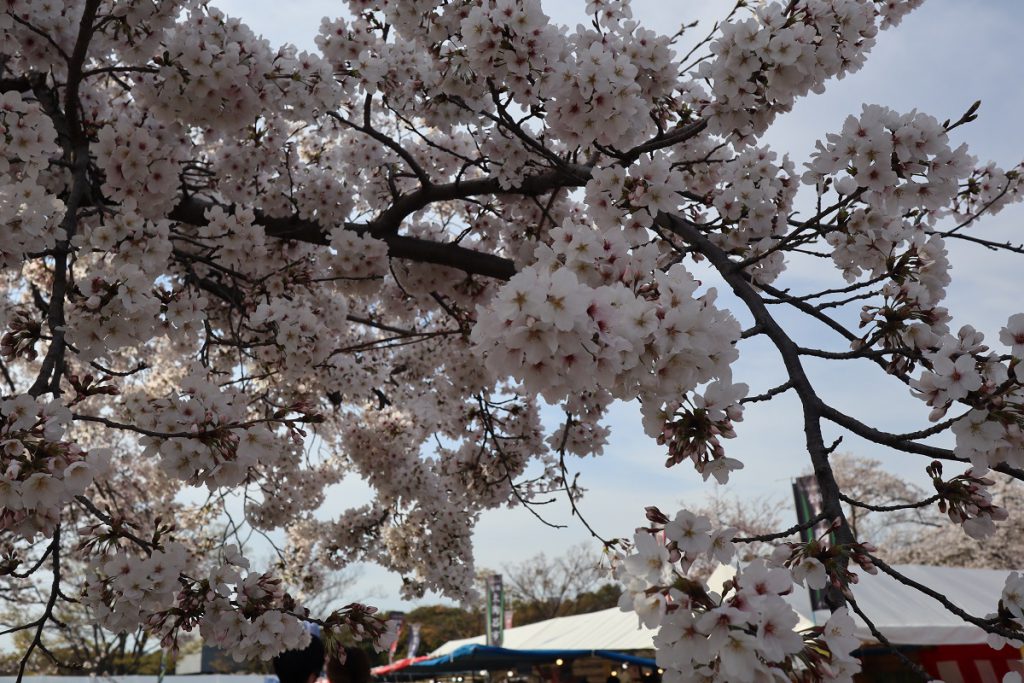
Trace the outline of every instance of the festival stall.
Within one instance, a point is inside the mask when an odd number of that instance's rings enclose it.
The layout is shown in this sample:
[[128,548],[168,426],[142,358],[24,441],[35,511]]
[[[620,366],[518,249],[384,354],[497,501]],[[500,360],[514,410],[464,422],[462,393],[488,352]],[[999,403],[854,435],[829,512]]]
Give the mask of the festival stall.
[[500,672],[502,678],[521,680],[528,677],[553,681],[579,683],[580,679],[603,682],[612,676],[627,680],[649,680],[658,672],[654,658],[630,653],[650,654],[653,650],[653,631],[639,628],[636,615],[613,608],[592,613],[562,617],[504,630],[502,647],[487,646],[483,635],[472,638],[450,641],[433,651],[428,658],[406,663],[402,662],[374,669],[375,675],[393,680],[411,680],[421,678],[438,678],[459,673]]
[[[439,678],[458,672],[500,671],[503,678],[523,680],[528,670],[534,679],[578,683],[581,678],[602,683],[614,673],[624,679],[640,679],[658,674],[653,655],[653,631],[638,626],[637,615],[613,608],[592,613],[562,617],[504,630],[502,648],[486,646],[484,636],[451,641],[434,650],[427,658],[377,669],[374,673],[394,679]],[[987,633],[950,612],[941,602],[885,574],[871,575],[858,571],[860,582],[852,587],[859,606],[872,621],[879,632],[932,675],[948,683],[996,683],[1008,671],[1018,669],[1021,652],[1009,647],[997,650],[987,647]],[[927,586],[968,614],[983,617],[995,611],[1008,572],[996,570],[910,565],[893,567],[910,582]],[[861,655],[867,680],[901,681],[901,663],[879,644],[862,618],[853,615],[862,643]],[[808,591],[798,587],[786,598],[800,616],[799,630],[826,623],[828,611],[813,611]],[[734,567],[720,566],[708,580],[712,590],[719,590],[735,573]]]
[[[851,586],[856,602],[881,634],[910,658],[922,665],[930,674],[947,683],[996,683],[1008,671],[1015,670],[1021,657],[1020,650],[1008,647],[996,650],[987,646],[987,633],[979,627],[965,622],[935,598],[924,594],[908,583],[927,586],[942,598],[968,614],[982,618],[996,611],[1008,571],[1000,570],[914,565],[897,565],[892,568],[907,579],[906,584],[882,572],[872,575],[857,569],[859,582]],[[865,680],[896,680],[894,670],[900,666],[885,649],[877,647],[877,640],[861,616],[851,614],[856,624],[856,632],[865,646],[861,652],[866,673],[877,667],[892,667],[893,671],[877,673],[883,678],[870,677]],[[825,624],[829,612],[812,610],[809,591],[798,586],[786,599],[807,623]],[[721,590],[723,584],[735,574],[735,568],[722,564],[708,580],[711,590]]]

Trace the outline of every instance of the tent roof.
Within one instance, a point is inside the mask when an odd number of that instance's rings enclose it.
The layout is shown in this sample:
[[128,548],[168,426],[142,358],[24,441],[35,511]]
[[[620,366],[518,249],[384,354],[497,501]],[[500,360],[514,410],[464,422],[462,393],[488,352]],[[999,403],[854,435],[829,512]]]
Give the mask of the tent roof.
[[[859,605],[891,642],[903,645],[975,644],[986,642],[986,635],[980,628],[965,623],[934,600],[884,574],[870,575],[858,570],[860,582],[852,587]],[[503,646],[506,650],[577,651],[611,651],[652,650],[655,631],[639,627],[637,615],[611,608],[596,612],[557,618],[504,630]],[[915,581],[931,587],[971,614],[983,616],[994,610],[1000,598],[1007,571],[916,565],[898,565],[893,568]],[[828,619],[828,612],[812,613],[808,591],[798,586],[786,598],[801,617],[798,630],[823,623]],[[432,651],[431,657],[448,656],[464,645],[485,645],[485,636],[451,641]],[[736,572],[733,567],[722,565],[715,571],[709,580],[712,590],[721,590],[722,583]],[[874,641],[866,624],[854,614],[858,635],[865,643]]]
[[[655,631],[638,627],[639,622],[636,614],[623,612],[616,607],[596,612],[555,618],[532,624],[511,628],[504,631],[502,646],[507,649],[522,650],[648,650],[654,649],[652,641]],[[432,652],[431,656],[440,656],[454,652],[459,647],[472,644],[485,645],[485,635],[472,638],[450,641]]]
[[[908,645],[975,644],[986,642],[986,633],[978,627],[968,624],[948,611],[935,600],[885,574],[871,575],[857,569],[859,582],[851,588],[860,607],[886,637],[895,644]],[[999,570],[913,565],[895,565],[894,569],[910,579],[933,589],[970,614],[982,617],[994,611],[1000,598],[1007,571]],[[811,612],[809,591],[795,585],[793,593],[785,598],[799,614],[822,624],[828,619],[828,611]],[[733,567],[722,565],[708,578],[712,590],[719,590],[724,582],[736,572]],[[856,632],[863,642],[875,640],[860,617],[851,613],[857,626]]]

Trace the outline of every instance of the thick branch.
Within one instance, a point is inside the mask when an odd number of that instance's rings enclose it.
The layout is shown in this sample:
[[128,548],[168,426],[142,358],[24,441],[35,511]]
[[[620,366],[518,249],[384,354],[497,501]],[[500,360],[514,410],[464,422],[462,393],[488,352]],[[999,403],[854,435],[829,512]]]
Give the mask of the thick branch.
[[[383,233],[375,236],[387,243],[391,257],[452,267],[473,275],[480,275],[508,281],[515,273],[515,265],[510,259],[466,248],[457,244],[436,242],[420,238]],[[280,218],[270,217],[257,213],[257,222],[263,226],[269,236],[321,245],[326,245],[328,240],[323,228],[314,222],[298,218]],[[169,215],[172,220],[199,226],[206,225],[205,211],[216,205],[212,202],[187,197]],[[360,234],[374,234],[375,230],[368,225],[350,224],[345,226]]]
[[[679,217],[661,213],[655,221],[698,249],[720,273],[736,295],[747,307],[762,330],[772,341],[781,355],[793,388],[799,396],[803,410],[805,439],[815,475],[822,493],[823,511],[827,518],[845,520],[838,486],[828,459],[830,449],[825,445],[821,429],[821,402],[803,368],[798,347],[772,316],[761,298],[742,270],[731,260],[725,252],[715,245],[691,223]],[[855,541],[848,526],[844,522],[837,531],[838,543],[851,543]],[[841,603],[841,599],[831,591],[830,601],[835,609]]]

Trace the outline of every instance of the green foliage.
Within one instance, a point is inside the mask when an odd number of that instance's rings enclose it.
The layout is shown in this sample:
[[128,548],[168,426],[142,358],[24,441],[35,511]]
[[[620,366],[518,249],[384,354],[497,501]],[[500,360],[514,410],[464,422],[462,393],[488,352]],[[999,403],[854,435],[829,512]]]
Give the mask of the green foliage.
[[511,606],[514,611],[513,622],[516,627],[545,620],[551,618],[593,612],[617,606],[621,588],[617,585],[608,583],[594,590],[581,593],[571,598],[564,598],[558,601],[554,598],[538,601],[513,600]]
[[450,640],[479,636],[484,630],[484,617],[482,611],[478,609],[470,611],[458,607],[442,605],[430,605],[415,608],[407,613],[405,619],[406,625],[399,640],[396,656],[400,658],[406,656],[410,634],[409,624],[416,623],[420,624],[421,643],[417,655],[427,654]]

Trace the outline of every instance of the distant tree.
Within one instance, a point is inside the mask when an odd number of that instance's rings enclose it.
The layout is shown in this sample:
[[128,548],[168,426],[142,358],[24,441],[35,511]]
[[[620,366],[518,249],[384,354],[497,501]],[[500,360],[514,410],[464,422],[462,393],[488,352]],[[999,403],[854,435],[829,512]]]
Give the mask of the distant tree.
[[[835,453],[830,459],[837,482],[848,500],[843,504],[847,523],[856,538],[869,541],[880,547],[893,547],[905,542],[922,532],[921,526],[949,525],[936,514],[934,506],[894,510],[881,514],[864,506],[887,507],[914,504],[928,497],[931,493],[886,471],[879,460],[846,453]],[[849,499],[856,501],[861,505],[850,504]]]
[[[485,629],[483,613],[479,610],[469,610],[454,606],[440,605],[427,605],[410,610],[405,617],[406,625],[419,624],[420,634],[420,644],[416,653],[422,655],[431,652],[450,640],[473,637],[481,634]],[[411,632],[407,625],[400,637],[397,650],[403,657],[408,651],[408,643]]]
[[[967,536],[956,527],[938,523],[941,519],[936,519],[936,523],[931,526],[918,528],[892,539],[884,549],[893,562],[979,568],[1024,570],[1024,536],[1017,525],[996,525],[995,533],[984,542]],[[990,488],[995,504],[1007,510],[1011,515],[1024,510],[1024,493],[1007,478],[992,472],[989,476],[996,483]]]
[[621,588],[613,585],[601,585],[607,576],[607,571],[598,552],[590,544],[582,543],[567,549],[560,557],[550,558],[543,552],[514,565],[508,565],[503,569],[508,593],[508,603],[514,611],[514,624],[518,626],[556,617],[604,609],[616,605]]
[[[56,675],[61,676],[94,674],[107,675],[159,675],[165,654],[152,639],[141,629],[131,632],[112,634],[99,629],[86,629],[82,613],[72,615],[46,649],[35,648],[24,671],[30,675]],[[20,666],[20,653],[24,652],[34,635],[33,631],[23,630],[13,636],[13,653],[0,653],[0,676],[17,676]],[[163,662],[168,671],[174,671],[174,656],[168,656]],[[89,631],[95,631],[90,638]]]
[[[1024,569],[1024,538],[1013,525],[997,525],[990,542],[982,542],[963,533],[932,506],[890,510],[883,514],[870,508],[911,506],[929,498],[930,491],[885,472],[880,461],[848,453],[837,453],[830,458],[836,479],[848,498],[859,504],[844,503],[845,517],[855,538],[875,544],[893,563],[1002,569]],[[695,513],[707,516],[715,527],[735,527],[739,537],[759,536],[781,527],[789,501],[769,498],[742,499],[716,488],[705,506],[690,507]],[[1005,477],[994,472],[987,475],[994,483],[990,488],[993,504],[1010,512],[1024,509],[1024,495]],[[771,549],[771,545],[752,543],[740,545],[740,561],[747,561],[758,555],[761,549]],[[690,572],[705,577],[714,569],[715,562],[703,556]]]
[[[967,537],[954,541],[956,534],[965,535],[955,527],[947,534],[949,543],[942,547],[950,552],[948,562],[937,562],[930,542],[924,543],[920,540],[939,535],[949,526],[932,506],[889,510],[884,515],[870,508],[911,505],[929,497],[929,492],[884,470],[880,461],[850,453],[835,453],[830,459],[834,475],[847,500],[843,503],[845,518],[854,537],[883,548],[894,561],[912,561],[906,558],[916,557],[916,562],[931,564],[956,564],[962,566],[983,566],[956,561],[957,553],[969,554],[978,543]],[[768,497],[740,498],[716,486],[703,506],[689,505],[690,510],[709,519],[715,528],[734,527],[739,538],[761,537],[789,524],[788,512],[794,504],[790,498]],[[775,547],[770,543],[739,543],[739,561],[745,562],[769,552]],[[695,560],[689,574],[706,578],[718,564],[706,555]],[[1002,550],[994,547],[988,550],[998,553]],[[1004,528],[1001,533],[1012,533]]]
[[584,592],[577,596],[572,602],[571,614],[584,614],[617,606],[622,590],[620,585],[612,583],[606,583],[595,590]]

